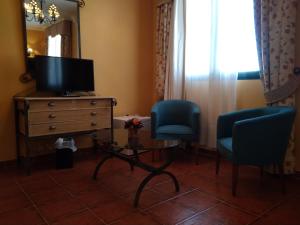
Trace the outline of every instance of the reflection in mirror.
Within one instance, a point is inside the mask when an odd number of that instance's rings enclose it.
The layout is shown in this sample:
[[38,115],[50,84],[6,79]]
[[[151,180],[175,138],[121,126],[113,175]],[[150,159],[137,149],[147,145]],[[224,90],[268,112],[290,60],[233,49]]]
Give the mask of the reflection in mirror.
[[36,55],[43,55],[65,57],[80,58],[79,24],[78,5],[78,1],[62,0],[24,0],[24,6],[26,25],[27,51],[27,56],[32,58]]

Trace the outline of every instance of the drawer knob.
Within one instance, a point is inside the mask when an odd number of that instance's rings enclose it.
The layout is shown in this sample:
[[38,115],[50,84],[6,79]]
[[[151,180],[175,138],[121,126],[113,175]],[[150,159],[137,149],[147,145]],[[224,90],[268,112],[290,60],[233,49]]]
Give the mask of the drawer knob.
[[96,126],[98,124],[96,122],[92,122],[91,125],[92,126]]
[[92,105],[96,105],[98,103],[94,100],[93,100],[89,103]]
[[91,112],[91,116],[96,116],[98,114],[95,112]]
[[51,130],[51,131],[56,129],[56,126],[49,126],[49,130]]
[[54,114],[49,114],[48,118],[49,117],[51,119],[52,119],[56,118],[56,115]]
[[54,107],[55,106],[55,102],[51,101],[49,102],[48,103],[49,108],[50,107]]

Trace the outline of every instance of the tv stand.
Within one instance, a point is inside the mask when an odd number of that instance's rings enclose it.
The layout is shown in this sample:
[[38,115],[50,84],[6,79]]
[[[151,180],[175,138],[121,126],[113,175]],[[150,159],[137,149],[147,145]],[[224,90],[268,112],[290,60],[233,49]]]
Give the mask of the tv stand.
[[67,91],[67,92],[62,93],[58,96],[63,97],[84,97],[91,96],[89,97],[96,96],[94,92],[71,92]]
[[[16,136],[17,161],[20,166],[21,160],[21,155],[20,151],[21,143],[21,137],[25,144],[24,159],[25,157],[25,168],[29,176],[31,169],[31,162],[32,154],[30,144],[34,140],[47,138],[72,137],[84,134],[93,134],[102,129],[110,129],[110,141],[113,142],[113,108],[116,104],[115,98],[111,97],[86,96],[78,97],[26,97],[16,96],[14,99],[15,106]],[[96,145],[96,140],[92,137],[95,145]]]
[[62,97],[79,97],[81,96],[77,93],[75,93],[67,91],[61,94]]

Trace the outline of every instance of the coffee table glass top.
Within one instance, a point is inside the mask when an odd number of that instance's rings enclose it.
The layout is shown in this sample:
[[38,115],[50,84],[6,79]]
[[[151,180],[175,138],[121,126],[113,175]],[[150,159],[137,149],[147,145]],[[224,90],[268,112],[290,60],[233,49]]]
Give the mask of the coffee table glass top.
[[[151,138],[151,131],[146,129],[139,129],[137,134],[137,138],[136,149],[137,150],[139,154],[149,151],[166,148],[174,147],[177,143],[171,142],[161,141],[155,140]],[[120,153],[127,155],[134,155],[133,150],[131,146],[129,144],[129,133],[127,129],[119,128],[115,128],[114,131],[114,139],[115,145],[119,148],[123,149]]]

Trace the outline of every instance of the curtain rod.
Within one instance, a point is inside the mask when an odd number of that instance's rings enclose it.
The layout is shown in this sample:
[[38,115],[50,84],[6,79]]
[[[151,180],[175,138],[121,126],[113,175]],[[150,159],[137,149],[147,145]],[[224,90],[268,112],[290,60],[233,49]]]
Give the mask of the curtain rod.
[[172,2],[174,0],[156,0],[156,6],[158,7],[164,4]]

